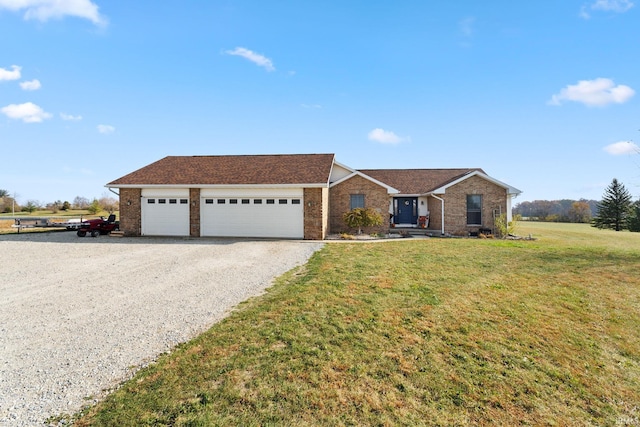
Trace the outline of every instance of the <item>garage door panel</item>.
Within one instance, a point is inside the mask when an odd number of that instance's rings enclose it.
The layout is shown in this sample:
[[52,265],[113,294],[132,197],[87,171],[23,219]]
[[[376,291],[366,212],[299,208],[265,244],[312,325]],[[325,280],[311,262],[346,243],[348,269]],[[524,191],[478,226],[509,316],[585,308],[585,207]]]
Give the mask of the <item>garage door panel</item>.
[[142,202],[142,235],[175,236],[189,236],[189,199],[185,197],[180,197],[176,195],[169,196],[149,197],[143,197]]
[[288,198],[278,197],[262,197],[218,198],[211,196],[202,200],[201,207],[201,236],[255,237],[303,238],[304,234],[303,207],[301,197]]

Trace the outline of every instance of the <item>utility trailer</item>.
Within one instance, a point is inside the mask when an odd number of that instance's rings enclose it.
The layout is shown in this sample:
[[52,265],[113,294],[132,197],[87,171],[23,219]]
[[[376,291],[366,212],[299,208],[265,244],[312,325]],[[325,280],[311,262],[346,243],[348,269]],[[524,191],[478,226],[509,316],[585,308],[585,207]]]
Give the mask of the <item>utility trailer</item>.
[[26,217],[24,218],[15,218],[13,228],[17,228],[19,233],[21,229],[28,228],[65,228],[68,230],[76,230],[81,228],[82,219],[72,219],[62,222],[53,220],[49,218],[44,218]]

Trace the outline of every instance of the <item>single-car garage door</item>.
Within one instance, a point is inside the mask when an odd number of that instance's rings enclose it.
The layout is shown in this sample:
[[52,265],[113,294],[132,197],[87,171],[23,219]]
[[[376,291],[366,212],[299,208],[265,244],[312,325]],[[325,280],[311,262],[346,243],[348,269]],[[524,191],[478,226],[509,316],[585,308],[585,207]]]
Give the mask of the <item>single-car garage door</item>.
[[226,189],[210,190],[204,188],[201,192],[201,236],[253,237],[294,238],[304,238],[304,222],[303,189]]
[[141,219],[142,235],[157,236],[189,236],[189,189],[143,189],[142,194]]

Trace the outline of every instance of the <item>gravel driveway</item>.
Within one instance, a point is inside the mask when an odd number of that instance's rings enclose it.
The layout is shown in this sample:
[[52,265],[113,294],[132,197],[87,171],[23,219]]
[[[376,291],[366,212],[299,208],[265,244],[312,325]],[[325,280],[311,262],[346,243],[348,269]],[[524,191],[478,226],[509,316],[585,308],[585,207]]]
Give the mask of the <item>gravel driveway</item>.
[[130,377],[135,370],[160,354],[206,330],[240,302],[263,292],[275,277],[306,261],[323,244],[316,242],[288,241],[258,241],[166,238],[118,238],[105,236],[78,238],[73,232],[0,235],[0,426],[30,426],[40,424],[50,416],[74,412],[103,395],[105,390]]

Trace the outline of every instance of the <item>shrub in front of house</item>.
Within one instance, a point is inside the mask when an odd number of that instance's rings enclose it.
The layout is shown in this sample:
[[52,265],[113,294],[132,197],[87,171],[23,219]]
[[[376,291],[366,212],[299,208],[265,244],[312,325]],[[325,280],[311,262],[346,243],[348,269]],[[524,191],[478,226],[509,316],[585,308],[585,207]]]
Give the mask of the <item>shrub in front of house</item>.
[[383,218],[381,214],[372,208],[355,208],[343,214],[343,220],[348,227],[353,229],[357,228],[358,230],[357,234],[362,234],[362,227],[369,227],[378,226],[383,224]]

